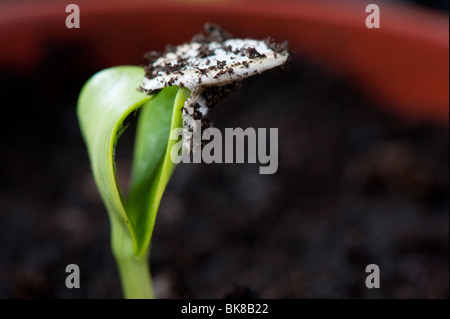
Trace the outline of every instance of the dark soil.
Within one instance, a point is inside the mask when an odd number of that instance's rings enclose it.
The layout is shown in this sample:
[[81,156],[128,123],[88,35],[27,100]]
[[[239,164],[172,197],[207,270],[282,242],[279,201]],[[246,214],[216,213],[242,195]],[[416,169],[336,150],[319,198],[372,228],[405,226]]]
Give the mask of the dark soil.
[[[161,204],[152,244],[151,267],[157,296],[163,298],[193,297],[272,298],[418,298],[449,298],[449,128],[423,123],[413,123],[388,114],[364,96],[345,78],[297,57],[285,73],[269,73],[244,81],[242,87],[212,112],[211,119],[222,132],[225,127],[279,127],[279,169],[275,175],[258,175],[258,164],[181,164],[174,173]],[[82,85],[99,67],[87,65],[88,55],[76,48],[53,49],[37,68],[22,75],[6,70],[0,71],[2,110],[0,176],[0,298],[121,298],[121,291],[118,274],[109,246],[109,221],[94,184],[76,116],[76,99]],[[120,141],[117,159],[120,180],[125,184],[130,166],[133,135],[129,129]],[[369,290],[365,286],[365,266],[374,263],[380,266],[382,288]],[[81,272],[81,288],[69,290],[65,286],[65,266],[72,263],[79,265]]]

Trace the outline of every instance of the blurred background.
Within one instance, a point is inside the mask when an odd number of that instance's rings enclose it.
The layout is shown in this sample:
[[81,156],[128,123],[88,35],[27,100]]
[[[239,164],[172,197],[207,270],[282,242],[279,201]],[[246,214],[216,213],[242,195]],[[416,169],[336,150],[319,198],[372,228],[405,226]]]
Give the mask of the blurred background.
[[[211,119],[222,132],[225,127],[279,127],[279,169],[275,175],[258,175],[258,164],[181,164],[176,170],[163,197],[154,232],[150,262],[157,298],[449,298],[449,253],[448,1],[376,1],[381,11],[381,29],[367,29],[365,25],[367,1],[237,1],[75,1],[81,12],[80,29],[66,29],[66,1],[4,1],[0,2],[0,100],[1,105],[0,146],[0,298],[122,298],[119,276],[109,245],[109,220],[94,183],[76,115],[76,101],[83,83],[98,70],[115,65],[146,63],[141,54],[150,50],[163,50],[165,45],[186,42],[208,22],[217,23],[238,37],[274,38],[279,41],[288,40],[295,53],[288,70],[260,75],[244,81],[241,88],[211,112]],[[119,180],[126,187],[129,176],[134,135],[132,126],[120,139],[116,157]],[[81,269],[81,289],[65,288],[65,266],[74,263]],[[381,289],[366,289],[366,265],[377,264],[381,270]]]

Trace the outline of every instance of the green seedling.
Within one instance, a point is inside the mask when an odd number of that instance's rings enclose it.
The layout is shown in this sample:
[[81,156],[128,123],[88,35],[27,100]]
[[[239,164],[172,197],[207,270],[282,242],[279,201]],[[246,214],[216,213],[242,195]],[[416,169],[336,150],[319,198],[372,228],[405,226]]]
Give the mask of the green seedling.
[[[204,102],[205,92],[214,93],[214,88],[232,84],[246,77],[285,64],[289,55],[285,47],[266,41],[231,39],[222,31],[209,25],[205,36],[198,40],[177,47],[169,52],[149,54],[150,62],[149,67],[121,66],[106,69],[96,74],[87,82],[80,93],[77,110],[80,126],[86,145],[95,181],[109,215],[111,226],[111,247],[119,269],[125,298],[154,298],[152,283],[148,264],[149,248],[158,208],[166,186],[175,167],[170,158],[170,149],[178,141],[169,135],[175,128],[183,128],[183,142],[187,150],[191,152],[190,134],[198,128],[192,127],[195,106],[200,105],[204,116],[209,105]],[[125,130],[124,120],[141,109],[138,116],[129,194],[125,196],[117,180],[114,156],[118,139]]]

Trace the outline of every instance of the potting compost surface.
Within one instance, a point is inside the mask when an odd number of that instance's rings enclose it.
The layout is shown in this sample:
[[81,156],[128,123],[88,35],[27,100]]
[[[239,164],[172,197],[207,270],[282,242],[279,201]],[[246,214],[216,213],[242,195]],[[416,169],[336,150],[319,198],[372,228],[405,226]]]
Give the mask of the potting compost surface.
[[[313,64],[297,55],[288,70],[260,75],[244,81],[241,88],[232,94],[211,112],[210,118],[222,132],[227,127],[279,128],[279,162],[277,174],[260,176],[257,164],[179,164],[162,199],[152,242],[150,262],[156,296],[162,298],[313,298],[410,298],[449,297],[449,132],[447,127],[403,119],[384,111],[344,76]],[[108,217],[94,183],[76,115],[76,100],[82,85],[97,69],[87,63],[89,55],[76,47],[54,49],[44,57],[39,67],[22,74],[0,70],[2,109],[0,178],[0,298],[118,298],[122,296],[118,272],[110,250]],[[129,175],[134,134],[132,125],[120,139],[116,157],[120,182],[125,188]],[[81,288],[68,290],[65,286],[67,264],[78,264],[81,272]],[[365,267],[376,263],[381,269],[381,289],[367,289]]]

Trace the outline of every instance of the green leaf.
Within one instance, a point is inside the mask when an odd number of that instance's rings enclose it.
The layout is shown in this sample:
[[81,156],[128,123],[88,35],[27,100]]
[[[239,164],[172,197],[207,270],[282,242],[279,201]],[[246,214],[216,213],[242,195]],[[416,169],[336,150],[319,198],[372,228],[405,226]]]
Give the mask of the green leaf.
[[[178,141],[169,141],[171,129],[182,126],[181,109],[190,93],[186,88],[171,87],[165,88],[155,95],[148,95],[137,90],[144,76],[144,69],[133,66],[121,66],[104,70],[93,76],[83,87],[78,103],[78,116],[83,136],[86,143],[93,173],[96,183],[110,217],[112,233],[112,247],[116,258],[145,257],[150,241],[160,200],[174,167],[169,155],[170,147]],[[114,158],[114,151],[118,138],[125,128],[122,123],[131,114],[141,107],[143,108],[139,116],[135,144],[130,193],[128,199],[124,198],[117,182]]]

